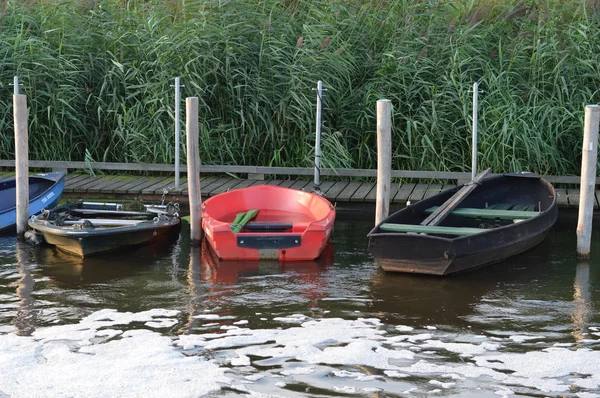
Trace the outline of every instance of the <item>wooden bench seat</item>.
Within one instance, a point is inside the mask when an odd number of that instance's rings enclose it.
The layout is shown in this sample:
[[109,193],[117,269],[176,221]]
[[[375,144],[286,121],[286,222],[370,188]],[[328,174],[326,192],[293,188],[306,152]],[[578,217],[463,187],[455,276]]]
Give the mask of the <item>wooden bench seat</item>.
[[265,221],[250,221],[244,226],[244,230],[251,232],[283,232],[287,230],[291,230],[293,227],[292,223],[283,222]]
[[407,224],[384,223],[379,226],[380,231],[393,232],[406,232],[438,234],[462,236],[466,236],[487,231],[487,229],[478,228],[458,227],[436,226],[431,226]]
[[[540,213],[536,211],[516,210],[511,210],[493,209],[489,208],[485,209],[475,208],[455,208],[451,214],[453,215],[476,218],[497,219],[528,219],[536,216]],[[425,213],[432,213],[438,208],[435,206],[425,210]]]

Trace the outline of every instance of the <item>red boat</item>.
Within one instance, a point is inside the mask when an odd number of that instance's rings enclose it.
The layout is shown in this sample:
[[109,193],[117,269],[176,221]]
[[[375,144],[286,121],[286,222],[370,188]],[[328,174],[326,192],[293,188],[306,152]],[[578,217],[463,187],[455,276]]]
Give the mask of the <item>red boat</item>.
[[202,226],[206,239],[220,260],[243,260],[276,259],[283,261],[313,260],[320,256],[331,235],[336,214],[333,205],[326,199],[314,193],[270,185],[260,185],[228,191],[207,199],[202,205]]

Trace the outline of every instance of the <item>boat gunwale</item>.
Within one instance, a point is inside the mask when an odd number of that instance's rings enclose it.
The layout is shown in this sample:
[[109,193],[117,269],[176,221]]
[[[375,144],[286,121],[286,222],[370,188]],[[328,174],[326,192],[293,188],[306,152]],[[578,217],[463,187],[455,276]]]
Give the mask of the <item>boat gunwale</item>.
[[[419,237],[447,242],[455,242],[470,239],[481,236],[486,236],[492,233],[503,232],[507,230],[535,222],[548,213],[555,211],[557,204],[557,197],[555,187],[542,177],[535,175],[503,174],[490,177],[481,182],[482,184],[496,180],[513,177],[514,178],[535,178],[540,180],[547,187],[552,198],[551,202],[545,210],[538,212],[538,215],[527,219],[523,219],[517,223],[504,225],[477,233],[465,236],[449,237],[443,237],[438,235],[432,235],[421,233],[417,233]],[[395,212],[384,219],[374,227],[371,230],[367,235],[368,238],[382,236],[406,236],[414,238],[415,233],[399,232],[380,232],[380,226],[386,222],[393,215],[406,210],[408,206]],[[462,187],[459,186],[430,197],[433,198],[444,193],[455,191]]]

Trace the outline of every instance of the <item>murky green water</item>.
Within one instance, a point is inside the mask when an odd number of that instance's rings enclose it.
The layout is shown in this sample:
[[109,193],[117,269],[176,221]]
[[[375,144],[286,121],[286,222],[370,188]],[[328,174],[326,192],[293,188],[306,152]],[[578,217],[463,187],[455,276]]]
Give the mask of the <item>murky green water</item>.
[[[28,335],[40,328],[78,322],[88,314],[106,308],[135,313],[152,309],[180,310],[176,324],[160,332],[170,336],[204,334],[240,319],[251,330],[286,328],[278,319],[300,315],[312,320],[339,318],[346,320],[376,317],[391,337],[407,329],[412,336],[398,341],[429,341],[412,350],[433,367],[468,362],[461,348],[436,349],[431,340],[455,344],[479,346],[482,337],[488,342],[501,342],[501,353],[524,353],[558,347],[585,347],[594,351],[600,348],[594,333],[600,325],[600,256],[599,229],[595,230],[591,261],[583,264],[575,259],[575,226],[573,222],[559,222],[542,245],[530,252],[503,263],[450,277],[435,277],[385,273],[375,267],[367,251],[366,235],[372,222],[337,220],[331,245],[319,261],[287,264],[231,262],[219,263],[200,248],[190,247],[188,243],[189,229],[184,223],[180,236],[151,246],[95,258],[81,259],[48,247],[32,247],[17,241],[14,236],[0,237],[0,325],[14,325],[19,335]],[[307,375],[298,374],[283,387],[264,381],[255,385],[256,392],[290,395],[329,396],[377,393],[381,396],[402,396],[419,387],[415,394],[469,395],[496,394],[499,381],[482,378],[468,378],[459,386],[432,389],[430,378],[413,374],[407,379],[396,378],[365,365],[357,371],[378,376],[367,383],[356,378],[345,379],[344,388],[332,388],[329,373],[319,366]],[[578,388],[559,393],[504,380],[505,387],[522,394],[559,396],[595,390]],[[254,358],[251,367],[269,375],[275,369],[285,367],[279,359],[261,360]],[[240,391],[227,387],[213,396],[237,396]],[[219,314],[219,319],[211,323],[201,314]],[[227,355],[226,348],[215,356]]]

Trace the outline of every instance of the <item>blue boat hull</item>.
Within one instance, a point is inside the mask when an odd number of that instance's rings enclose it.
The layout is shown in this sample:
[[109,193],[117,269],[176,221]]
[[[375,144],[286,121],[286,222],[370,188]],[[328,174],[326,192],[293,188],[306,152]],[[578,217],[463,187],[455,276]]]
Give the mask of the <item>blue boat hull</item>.
[[[30,197],[29,206],[29,216],[40,213],[43,209],[47,209],[55,207],[60,199],[65,185],[66,172],[50,172],[52,173],[37,174],[29,176],[29,193]],[[13,177],[0,181],[0,233],[14,230],[16,223],[16,179]]]

